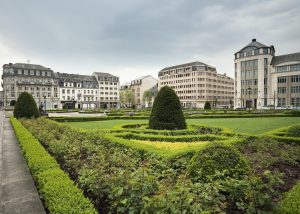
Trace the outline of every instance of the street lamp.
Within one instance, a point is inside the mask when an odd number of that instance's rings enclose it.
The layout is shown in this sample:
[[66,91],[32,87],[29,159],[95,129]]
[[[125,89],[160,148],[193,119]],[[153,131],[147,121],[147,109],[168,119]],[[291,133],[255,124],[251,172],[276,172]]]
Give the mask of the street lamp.
[[249,114],[250,112],[250,106],[251,108],[250,103],[250,93],[252,89],[251,89],[249,85],[247,89],[248,95],[248,100]]
[[46,114],[46,95],[42,96],[44,97],[44,101],[45,111]]

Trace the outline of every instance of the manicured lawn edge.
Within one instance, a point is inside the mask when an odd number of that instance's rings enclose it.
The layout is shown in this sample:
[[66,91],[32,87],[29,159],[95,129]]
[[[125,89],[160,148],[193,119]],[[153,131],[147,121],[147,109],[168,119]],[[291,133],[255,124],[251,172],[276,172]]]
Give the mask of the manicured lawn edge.
[[82,191],[74,183],[65,172],[61,170],[57,162],[49,154],[39,142],[16,118],[9,118],[19,142],[21,149],[26,160],[31,173],[37,185],[39,191],[43,197],[45,208],[48,209],[49,213],[98,213],[89,199],[85,198]]
[[277,213],[284,214],[291,214],[300,213],[300,181],[298,181],[298,182],[290,191],[285,194],[284,198],[279,204],[279,209]]
[[[101,117],[97,116],[93,117],[48,117],[49,119],[54,120],[58,122],[75,122],[94,121],[114,120],[116,119],[132,120],[143,119],[149,119],[149,116],[100,116]],[[205,119],[212,118],[210,119],[217,118],[248,118],[269,117],[298,117],[298,115],[282,114],[273,114],[275,115],[269,114],[247,114],[243,115],[204,115],[186,116],[185,119]]]

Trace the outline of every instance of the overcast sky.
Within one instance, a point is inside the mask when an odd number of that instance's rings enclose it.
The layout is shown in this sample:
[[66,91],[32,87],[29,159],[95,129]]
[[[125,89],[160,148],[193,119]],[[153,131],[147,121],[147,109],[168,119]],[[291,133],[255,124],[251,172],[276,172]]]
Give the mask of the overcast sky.
[[148,74],[157,77],[158,71],[165,67],[195,61],[199,61],[216,67],[219,73],[225,73],[233,77],[234,72],[233,59],[234,53],[249,43],[253,37],[265,45],[275,45],[276,55],[300,52],[300,5],[299,0],[218,0],[211,1],[197,0],[89,0],[53,0],[49,1],[31,0],[0,0],[0,64],[31,61],[29,63],[38,64],[51,68],[56,72],[61,72],[85,74],[92,74],[92,72],[108,72],[120,77],[121,83]]

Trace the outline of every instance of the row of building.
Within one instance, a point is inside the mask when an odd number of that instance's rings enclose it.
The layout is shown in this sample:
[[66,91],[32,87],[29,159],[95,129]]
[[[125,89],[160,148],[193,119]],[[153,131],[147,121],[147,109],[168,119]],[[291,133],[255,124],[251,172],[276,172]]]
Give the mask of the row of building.
[[[266,46],[254,40],[234,54],[234,63],[235,67],[234,78],[218,73],[215,67],[206,64],[198,61],[174,66],[167,67],[158,72],[158,79],[148,75],[133,80],[120,86],[119,77],[106,73],[95,72],[91,75],[84,75],[60,73],[40,65],[27,64],[21,63],[3,65],[2,85],[3,91],[0,100],[3,106],[8,106],[15,101],[21,92],[26,91],[32,94],[37,104],[44,103],[47,109],[78,108],[78,109],[111,108],[128,107],[133,105],[138,108],[149,107],[153,103],[153,99],[145,99],[145,91],[151,92],[154,96],[160,88],[167,85],[173,88],[185,108],[203,108],[206,101],[210,102],[213,107],[230,107],[241,108],[250,107],[259,109],[272,106],[278,107],[283,106],[300,106],[300,53],[275,56],[275,46]],[[129,91],[131,99],[122,97]]]

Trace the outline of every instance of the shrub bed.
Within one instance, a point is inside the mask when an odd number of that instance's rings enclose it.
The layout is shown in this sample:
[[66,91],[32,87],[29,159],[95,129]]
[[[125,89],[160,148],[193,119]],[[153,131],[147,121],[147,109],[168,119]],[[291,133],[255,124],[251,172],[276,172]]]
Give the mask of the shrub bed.
[[[116,136],[129,130],[106,130],[102,133],[98,131],[82,131],[42,118],[35,120],[27,120],[21,121],[59,162],[62,168],[68,172],[70,176],[85,192],[95,203],[101,213],[225,213],[267,213],[274,213],[274,201],[279,199],[278,191],[281,180],[280,174],[273,170],[264,172],[265,167],[259,172],[252,170],[242,173],[238,170],[237,176],[232,176],[216,166],[213,170],[213,179],[207,179],[207,183],[200,179],[195,179],[188,174],[187,168],[191,158],[197,150],[186,150],[185,154],[179,154],[166,158],[156,154],[155,150],[140,144],[135,140],[124,139]],[[244,143],[245,139],[251,143],[254,137],[232,136],[222,141],[222,145],[230,146],[237,148],[241,145],[249,145]],[[218,157],[223,155],[220,150],[216,152],[212,148],[211,157]],[[207,142],[200,150],[198,155],[210,145],[215,143]],[[266,154],[259,154],[255,160],[263,159]],[[239,158],[233,159],[233,163],[239,163]],[[244,155],[253,151],[245,149]],[[236,164],[241,169],[245,169],[242,164]],[[138,128],[131,131],[145,132]],[[205,176],[203,171],[200,177]],[[211,156],[206,154],[206,159]],[[285,157],[287,154],[279,154]],[[188,132],[194,130],[189,128]],[[289,145],[292,149],[294,145]]]
[[82,191],[78,189],[76,185],[70,179],[67,174],[60,169],[57,163],[31,134],[17,119],[11,117],[11,121],[25,158],[28,164],[28,166],[37,185],[38,190],[43,196],[45,207],[51,213],[97,213],[92,204],[87,198],[85,198]]

